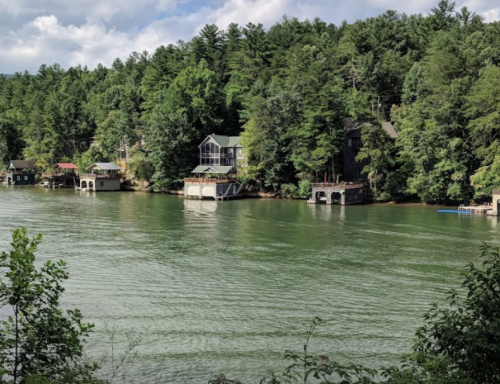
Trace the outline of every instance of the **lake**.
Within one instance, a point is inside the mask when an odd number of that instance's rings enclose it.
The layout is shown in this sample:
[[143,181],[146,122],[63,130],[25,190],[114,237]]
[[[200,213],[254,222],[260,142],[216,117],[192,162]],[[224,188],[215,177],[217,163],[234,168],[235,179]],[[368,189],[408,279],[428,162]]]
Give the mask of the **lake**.
[[[363,364],[373,367],[398,362],[400,354],[410,351],[415,328],[422,324],[422,316],[432,302],[442,301],[449,287],[458,287],[464,264],[478,260],[478,249],[482,241],[498,245],[500,241],[498,217],[436,213],[437,206],[409,205],[309,206],[305,202],[251,199],[220,202],[189,200],[174,196],[125,192],[89,193],[28,187],[0,187],[0,250],[7,250],[13,228],[25,226],[31,235],[41,232],[44,237],[38,252],[38,260],[61,259],[67,261],[70,274],[63,300],[64,308],[81,308],[86,320],[97,326],[87,348],[89,356],[97,360],[110,351],[110,343],[104,328],[117,328],[117,349],[124,349],[126,333],[132,332],[140,338],[139,355],[114,382],[135,383],[205,383],[216,374],[223,372],[248,384],[257,382],[270,370],[281,370],[286,364],[282,358],[286,349],[301,351],[309,325],[315,316],[324,319],[312,338],[310,348],[313,353],[327,353],[338,362]],[[103,374],[110,370],[105,364]]]

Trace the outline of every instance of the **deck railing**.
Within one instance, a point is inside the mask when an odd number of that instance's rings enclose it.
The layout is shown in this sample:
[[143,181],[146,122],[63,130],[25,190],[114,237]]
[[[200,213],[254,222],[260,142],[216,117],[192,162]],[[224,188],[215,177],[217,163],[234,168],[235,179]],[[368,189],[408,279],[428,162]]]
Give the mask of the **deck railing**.
[[65,173],[66,172],[45,172],[47,173],[42,173],[42,177],[44,178],[59,177],[77,177],[78,175],[78,173],[72,172],[74,173],[69,172]]
[[81,173],[80,178],[121,178],[125,177],[120,173],[112,174],[90,174],[86,173],[88,174],[82,174]]
[[237,180],[226,178],[222,179],[212,178],[185,178],[184,180],[185,182],[203,184],[220,184],[235,183],[236,181]]
[[13,170],[7,170],[6,173],[17,174],[36,174],[37,172],[33,169],[27,169],[23,171]]
[[313,183],[312,186],[314,188],[334,188],[353,189],[364,188],[366,184],[362,183]]

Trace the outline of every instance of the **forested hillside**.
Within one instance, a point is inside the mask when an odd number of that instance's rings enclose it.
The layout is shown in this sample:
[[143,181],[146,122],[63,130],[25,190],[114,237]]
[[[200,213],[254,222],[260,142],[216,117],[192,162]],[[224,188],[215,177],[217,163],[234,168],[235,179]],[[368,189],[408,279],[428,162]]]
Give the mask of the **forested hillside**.
[[[443,0],[425,16],[400,14],[391,10],[377,17],[336,26],[318,20],[304,21],[286,17],[266,31],[261,24],[231,25],[223,31],[214,25],[207,25],[190,41],[160,47],[153,53],[133,53],[124,61],[116,59],[110,69],[100,65],[93,70],[82,67],[64,69],[57,65],[42,65],[36,75],[17,72],[13,78],[0,77],[0,164],[15,158],[34,160],[41,169],[50,169],[57,161],[73,161],[82,168],[96,161],[115,161],[118,149],[126,144],[130,149],[130,167],[137,177],[151,182],[156,190],[177,187],[198,162],[197,146],[207,134],[242,134],[249,165],[242,173],[243,180],[263,190],[283,191],[292,196],[307,195],[307,186],[310,181],[336,178],[341,171],[344,118],[373,123],[364,130],[361,157],[372,160],[365,169],[376,198],[398,200],[415,197],[428,202],[453,202],[488,196],[493,187],[500,187],[500,145],[497,137],[500,127],[500,23],[484,23],[481,17],[466,9],[455,10],[452,3]],[[390,119],[400,135],[396,143],[389,141],[378,125]],[[88,145],[93,136],[99,143],[98,147]]]

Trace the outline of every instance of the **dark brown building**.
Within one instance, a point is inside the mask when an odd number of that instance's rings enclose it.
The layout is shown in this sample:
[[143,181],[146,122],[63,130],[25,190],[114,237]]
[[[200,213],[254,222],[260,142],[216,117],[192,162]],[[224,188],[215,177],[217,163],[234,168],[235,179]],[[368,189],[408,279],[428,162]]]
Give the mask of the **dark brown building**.
[[[363,123],[354,122],[349,118],[345,120],[344,134],[343,179],[344,181],[353,182],[363,182],[367,181],[367,176],[361,172],[368,162],[366,160],[362,162],[355,160],[362,146],[361,136]],[[391,138],[396,139],[398,135],[390,122],[384,122],[381,127],[388,133]]]

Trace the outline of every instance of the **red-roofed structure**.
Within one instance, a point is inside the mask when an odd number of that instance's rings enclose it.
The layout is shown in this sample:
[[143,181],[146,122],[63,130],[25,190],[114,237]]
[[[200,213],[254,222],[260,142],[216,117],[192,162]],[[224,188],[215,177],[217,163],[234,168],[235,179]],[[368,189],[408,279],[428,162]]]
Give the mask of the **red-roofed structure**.
[[60,188],[74,188],[78,183],[79,178],[78,173],[78,168],[75,164],[71,163],[57,163],[57,165],[52,172],[42,174],[42,178],[46,181],[42,182],[45,187]]
[[71,163],[57,163],[57,166],[61,169],[73,169],[77,170],[78,168],[75,164]]

